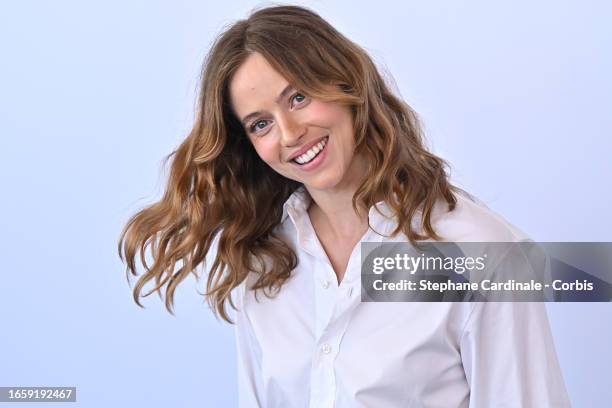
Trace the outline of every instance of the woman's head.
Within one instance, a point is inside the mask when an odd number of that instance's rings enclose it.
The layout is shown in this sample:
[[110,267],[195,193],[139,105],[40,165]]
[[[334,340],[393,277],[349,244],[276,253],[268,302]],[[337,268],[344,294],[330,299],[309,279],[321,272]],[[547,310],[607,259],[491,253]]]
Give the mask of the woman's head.
[[[201,141],[196,160],[207,160],[224,149],[226,155],[241,156],[244,167],[258,167],[260,178],[277,178],[271,170],[296,183],[291,183],[292,187],[302,183],[311,188],[336,188],[349,174],[354,177],[353,150],[366,141],[368,110],[367,93],[370,81],[381,80],[367,54],[314,12],[300,7],[282,6],[262,9],[253,13],[247,20],[237,22],[224,32],[215,43],[205,64],[200,104],[200,121],[212,120],[227,131],[209,134]],[[327,148],[330,156],[325,170],[311,171],[312,165],[300,166],[289,159],[307,145],[319,141],[331,135]],[[281,100],[276,103],[277,98],[287,86],[291,87]],[[257,158],[262,159],[269,167],[261,166]],[[248,115],[258,111],[257,117]],[[211,152],[211,146],[218,149]]]
[[246,136],[251,142],[259,157],[275,171],[285,177],[304,184],[310,191],[314,189],[329,190],[340,187],[349,181],[350,176],[357,173],[353,154],[355,143],[352,112],[348,107],[335,102],[325,102],[310,96],[307,91],[297,89],[272,67],[260,53],[253,51],[238,68],[229,82],[229,98],[233,113],[238,118],[244,129]]
[[[204,63],[196,123],[188,137],[169,157],[174,156],[167,188],[163,199],[132,217],[122,233],[118,249],[124,251],[129,271],[136,275],[134,259],[140,250],[142,263],[146,246],[151,245],[154,262],[139,279],[133,292],[137,304],[144,285],[152,279],[156,284],[149,294],[167,284],[166,305],[171,311],[173,293],[177,285],[203,261],[214,239],[218,234],[218,250],[207,280],[207,296],[214,309],[227,319],[225,305],[231,291],[252,272],[259,275],[253,289],[279,290],[297,263],[295,253],[277,235],[275,229],[281,221],[283,203],[302,183],[310,188],[331,189],[349,181],[357,186],[353,199],[353,209],[369,208],[382,197],[397,215],[398,227],[412,241],[437,236],[430,225],[430,211],[437,200],[445,200],[451,209],[455,202],[442,161],[424,148],[416,114],[390,91],[367,53],[341,34],[313,11],[296,6],[278,6],[261,9],[226,29],[215,41]],[[315,142],[330,159],[303,165],[292,162],[293,156]],[[411,220],[419,209],[424,214],[419,231],[412,229]],[[183,261],[183,266],[175,272],[176,261]]]

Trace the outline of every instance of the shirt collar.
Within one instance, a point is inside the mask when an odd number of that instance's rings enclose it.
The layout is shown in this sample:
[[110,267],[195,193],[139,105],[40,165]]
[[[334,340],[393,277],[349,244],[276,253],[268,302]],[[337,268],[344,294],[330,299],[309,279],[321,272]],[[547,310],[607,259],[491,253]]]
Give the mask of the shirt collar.
[[281,223],[291,214],[295,214],[299,212],[305,212],[308,208],[312,199],[303,184],[294,191],[286,201],[283,206],[283,213]]
[[[311,196],[303,185],[301,185],[293,192],[283,205],[283,213],[281,223],[285,221],[289,215],[295,224],[297,214],[303,215],[307,210],[312,200]],[[384,201],[379,201],[369,209],[369,215],[370,219],[377,213],[376,208],[378,207],[384,218],[391,219],[395,217]]]

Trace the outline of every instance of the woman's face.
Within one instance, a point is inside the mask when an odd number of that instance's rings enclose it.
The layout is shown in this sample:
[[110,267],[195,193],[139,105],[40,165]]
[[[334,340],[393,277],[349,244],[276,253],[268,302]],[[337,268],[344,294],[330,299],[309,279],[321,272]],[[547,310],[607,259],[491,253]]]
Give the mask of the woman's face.
[[342,188],[347,181],[347,176],[353,163],[354,133],[351,115],[349,108],[333,103],[324,102],[307,97],[291,86],[285,78],[275,70],[271,66],[260,53],[252,53],[236,71],[229,84],[231,104],[235,114],[242,123],[245,131],[261,159],[277,172],[288,178],[302,183],[310,190],[333,190]]

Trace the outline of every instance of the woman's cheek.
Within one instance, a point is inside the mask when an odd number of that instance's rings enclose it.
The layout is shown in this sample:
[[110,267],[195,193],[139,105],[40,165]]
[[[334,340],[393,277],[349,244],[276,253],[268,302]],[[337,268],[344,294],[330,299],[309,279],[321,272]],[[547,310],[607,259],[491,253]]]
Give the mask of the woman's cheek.
[[262,160],[268,163],[273,163],[280,160],[279,157],[280,152],[269,139],[267,140],[262,140],[257,143],[255,147],[257,152]]

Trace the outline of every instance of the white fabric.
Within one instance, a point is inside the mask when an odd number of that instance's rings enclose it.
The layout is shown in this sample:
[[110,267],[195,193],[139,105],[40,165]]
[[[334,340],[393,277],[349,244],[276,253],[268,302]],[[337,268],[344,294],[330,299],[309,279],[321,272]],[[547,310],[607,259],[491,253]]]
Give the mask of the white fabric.
[[[258,292],[258,303],[252,293],[244,288],[253,283],[252,276],[232,293],[239,309],[235,316],[238,354],[239,407],[379,408],[410,407],[458,407],[481,408],[506,407],[537,408],[570,406],[554,348],[544,303],[360,303],[360,243],[353,249],[344,278],[339,285],[331,265],[315,233],[307,213],[310,198],[303,186],[287,200],[279,232],[298,255],[299,264],[276,297],[271,299]],[[447,241],[496,241],[511,242],[527,239],[524,234],[483,205],[459,194],[457,208],[450,213],[440,204],[433,212],[433,228]],[[369,213],[371,227],[361,240],[371,242],[408,241],[402,233],[391,240],[378,234],[390,235],[396,224],[384,203],[378,203],[383,215],[372,208]]]

